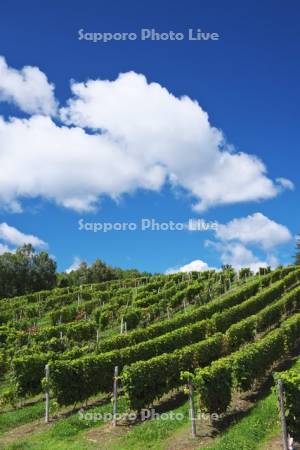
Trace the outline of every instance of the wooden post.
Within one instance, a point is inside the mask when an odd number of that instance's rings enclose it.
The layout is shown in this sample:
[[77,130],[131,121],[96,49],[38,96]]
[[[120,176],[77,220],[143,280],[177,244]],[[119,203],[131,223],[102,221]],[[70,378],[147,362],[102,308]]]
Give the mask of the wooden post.
[[123,334],[123,331],[124,327],[123,329],[124,321],[123,317],[122,315],[120,329],[120,333]]
[[96,335],[96,342],[98,343],[100,339],[99,331],[97,328]]
[[168,306],[167,308],[167,316],[169,320],[170,318],[170,310]]
[[285,450],[289,450],[287,429],[285,411],[284,399],[284,395],[283,382],[279,378],[278,383],[279,398],[280,414],[281,419],[282,433],[283,449]]
[[63,333],[64,332],[60,331],[60,338],[61,344],[63,341]]
[[[49,407],[50,399],[49,390],[48,386],[46,386],[45,397],[45,423],[49,423]],[[47,384],[48,384],[49,380],[50,370],[48,363],[45,367],[45,376]]]
[[127,321],[124,321],[124,329],[126,335],[127,333]]
[[196,420],[195,415],[194,396],[194,390],[193,385],[190,379],[190,377],[188,381],[189,391],[189,397],[190,413],[191,427],[192,437],[195,438],[196,436]]
[[118,379],[118,366],[115,366],[114,373],[113,393],[113,420],[112,424],[114,428],[115,427],[117,426],[117,414],[118,410],[117,399]]

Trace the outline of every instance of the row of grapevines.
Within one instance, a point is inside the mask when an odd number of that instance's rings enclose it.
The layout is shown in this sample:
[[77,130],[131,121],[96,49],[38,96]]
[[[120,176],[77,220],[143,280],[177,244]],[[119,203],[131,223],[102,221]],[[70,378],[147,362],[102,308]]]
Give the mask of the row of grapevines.
[[[118,311],[120,305],[124,305],[128,303],[128,299],[133,299],[138,288],[118,286],[115,281],[114,284],[110,284],[108,290],[103,290],[104,286],[98,285],[83,286],[79,289],[70,292],[48,297],[42,301],[36,302],[33,304],[29,304],[22,302],[18,307],[14,303],[13,307],[7,308],[3,312],[2,316],[0,311],[0,317],[2,317],[2,322],[6,322],[12,319],[25,319],[38,318],[51,309],[50,319],[53,324],[59,322],[67,322],[75,319],[82,307],[79,305],[84,305],[83,309],[86,313],[90,313],[96,306],[101,305],[105,303],[103,310],[114,310]],[[160,276],[155,278],[151,283],[152,289],[156,286],[163,287],[167,280],[174,284],[173,276],[169,277],[164,277]],[[188,285],[186,279],[183,284]]]
[[[293,368],[287,371],[278,373],[274,375],[275,380],[281,379],[283,382],[285,395],[284,396],[287,424],[289,433],[293,436],[298,438],[300,431],[300,374],[299,369]],[[300,362],[299,360],[298,366]]]
[[[127,335],[122,335],[100,343],[99,349],[102,351],[109,351],[113,348],[121,348],[151,339],[161,334],[164,334],[173,330],[211,316],[216,311],[222,310],[242,301],[254,293],[258,288],[257,281],[254,285],[250,285],[223,298],[212,302],[208,305],[195,310],[188,314],[182,314],[174,319],[163,321],[158,324],[153,325],[143,330],[137,330]],[[76,323],[65,324],[33,330],[29,333],[15,330],[9,327],[0,327],[0,343],[11,343],[15,340],[18,346],[28,344],[28,338],[33,339],[39,342],[50,339],[54,337],[59,337],[61,332],[69,339],[76,341],[93,339],[96,332],[96,324],[91,321],[74,322]],[[278,278],[279,271],[272,273],[273,280]],[[261,278],[260,283],[266,285],[266,278]]]
[[[213,316],[211,320],[207,319],[185,327],[181,327],[178,329],[147,341],[126,348],[114,350],[97,357],[97,366],[99,367],[102,361],[101,370],[109,375],[106,379],[102,377],[102,385],[100,390],[110,390],[111,386],[111,375],[116,364],[118,364],[121,369],[124,365],[156,356],[163,353],[173,351],[178,348],[200,341],[215,330]],[[45,357],[39,347],[37,352],[35,346],[29,349],[29,355],[25,353],[25,347],[21,356],[17,354],[14,359],[13,364],[15,376],[18,380],[18,384],[24,393],[28,386],[22,384],[24,379],[26,381],[28,370],[27,364],[29,363],[35,367],[35,372],[34,383],[40,385],[40,381],[43,375],[45,359],[60,359],[60,356],[52,352],[50,356],[48,351]],[[267,296],[263,290],[260,296],[263,300],[267,297],[271,301],[278,292],[277,286],[266,289]],[[53,335],[45,330],[45,337],[49,338],[54,336]],[[82,365],[82,361],[77,361],[78,366]],[[283,288],[284,280],[279,282]],[[95,355],[90,355],[89,358],[95,358]],[[25,357],[26,365],[22,362]],[[241,303],[240,307],[244,306]]]
[[148,340],[176,329],[211,317],[214,313],[219,312],[238,304],[256,294],[261,287],[267,286],[271,283],[277,281],[291,272],[294,272],[294,268],[288,268],[277,270],[268,275],[264,276],[257,280],[253,281],[250,280],[246,285],[231,292],[220,298],[213,300],[207,304],[194,309],[188,313],[183,313],[174,318],[164,320],[149,326],[143,329],[134,330],[126,335],[121,335],[101,341],[99,348],[104,352],[119,348],[127,347]]
[[[103,385],[107,386],[110,384],[111,373],[111,369],[116,362],[122,358],[121,361],[125,364],[132,361],[130,361],[134,355],[133,351],[136,351],[135,356],[137,358],[144,354],[144,357],[150,357],[149,355],[155,346],[151,346],[151,341],[144,350],[143,346],[139,348],[127,351],[127,353],[121,352],[121,357],[120,354],[115,352],[111,352],[111,354],[104,355],[104,358],[102,358],[102,369],[105,369],[107,376],[107,384],[105,385],[105,376],[104,378]],[[78,336],[80,332],[84,332],[91,333],[95,333],[95,325],[86,323],[84,328],[82,324],[78,324],[65,330],[68,334],[69,337],[73,337]],[[58,337],[57,333],[59,333],[63,328],[63,324],[59,327],[52,327],[43,330],[43,333],[39,333],[35,338],[40,337],[43,341],[45,337],[47,339],[55,336]],[[24,365],[21,364],[17,365],[16,363],[15,368],[16,376],[19,377],[19,385],[22,384],[20,380],[21,379],[26,381],[26,374],[25,376],[17,372],[23,369]],[[33,365],[37,365],[41,368],[43,367],[45,359],[43,355],[37,354],[36,357],[37,360],[41,359],[41,365],[38,361],[33,364],[34,355],[31,356],[31,361]],[[167,341],[160,343],[160,352],[165,351],[166,346],[169,345]],[[196,329],[194,336],[199,335],[199,331]],[[26,384],[22,391],[25,392],[26,390]],[[39,377],[41,377],[42,369],[41,369]],[[185,343],[184,339],[181,340]],[[73,336],[71,335],[73,330]],[[38,376],[37,372],[36,374],[37,378]],[[213,307],[211,310],[214,311]],[[252,288],[250,291],[252,292]],[[228,305],[230,304],[228,301]],[[86,336],[82,336],[82,338]],[[200,326],[201,329],[201,323]]]
[[[50,314],[50,319],[53,324],[57,323],[59,321],[64,322],[68,322],[74,320],[81,307],[86,313],[90,314],[97,306],[101,305],[99,312],[96,316],[99,320],[101,315],[106,314],[107,316],[109,311],[114,313],[119,312],[121,307],[128,304],[129,300],[131,304],[133,299],[133,292],[130,290],[126,292],[122,291],[118,293],[118,291],[111,293],[104,298],[103,293],[96,299],[88,301],[81,305],[76,305],[72,304],[59,309],[54,310]],[[173,291],[177,292],[179,286],[175,285],[166,291],[162,290],[160,295],[164,295],[168,296],[170,290],[174,295]],[[152,295],[149,296],[145,295],[144,302],[148,298],[152,298]],[[186,287],[187,281],[181,283]],[[115,318],[112,314],[111,319]],[[139,303],[135,306],[139,307]],[[104,305],[101,304],[105,301]]]
[[[138,346],[110,352],[99,356],[87,356],[74,361],[55,361],[51,363],[51,374],[52,386],[59,403],[66,404],[81,400],[101,391],[110,391],[114,365],[118,365],[121,370],[126,363],[130,364],[135,358],[144,359],[148,358],[157,351],[171,351],[173,348],[172,339],[177,346],[189,343],[198,333],[194,330],[194,336],[186,329],[175,335],[160,338]],[[123,386],[130,400],[131,406],[143,406],[158,397],[180,384],[180,370],[187,370],[192,367],[203,366],[220,357],[229,350],[227,334],[216,333],[211,337],[201,342],[178,349],[172,353],[166,353],[146,361],[140,360],[126,368],[122,374]],[[287,295],[285,302],[290,304],[291,311],[298,305],[300,297],[300,288],[297,292],[293,291]],[[263,311],[255,319],[256,323],[260,323],[270,311]],[[77,391],[77,384],[81,384],[81,391]],[[245,338],[240,339],[240,345],[244,342]],[[200,325],[199,337],[203,330]]]
[[[58,288],[48,291],[43,291],[12,298],[2,299],[0,307],[0,319],[6,322],[12,318],[27,316],[27,308],[32,309],[29,313],[28,317],[32,317],[35,306],[40,313],[41,309],[43,312],[52,308],[57,305],[69,304],[76,300],[79,294],[84,299],[91,299],[95,297],[97,290],[100,294],[105,291],[109,291],[114,292],[118,289],[131,289],[141,284],[148,282],[149,277],[139,277],[135,279],[123,280],[115,280],[88,285],[76,286],[62,288]],[[156,280],[162,279],[165,277],[160,276],[150,277],[150,279]]]
[[62,332],[68,340],[76,342],[88,341],[95,338],[96,334],[97,326],[96,322],[90,321],[81,321],[79,322],[74,322],[57,326],[53,326],[45,327],[39,330],[33,329],[31,333],[21,331],[5,326],[0,327],[0,345],[19,347],[25,345],[27,345],[31,342],[45,342],[52,338],[60,338]]
[[297,313],[282,324],[281,327],[271,332],[257,342],[248,344],[235,353],[214,362],[208,367],[196,370],[194,378],[194,383],[196,388],[200,395],[200,406],[204,411],[220,413],[225,412],[231,402],[233,391],[246,391],[252,388],[255,383],[263,378],[275,363],[286,357],[288,353],[295,349],[299,342],[300,334],[300,313]]
[[59,354],[55,352],[39,353],[24,355],[13,358],[11,364],[12,371],[11,382],[15,385],[17,393],[21,398],[31,394],[39,394],[42,390],[42,382],[45,371],[45,365],[50,361],[57,358],[69,360],[81,357],[84,352],[88,353],[90,347],[74,346],[70,351]]

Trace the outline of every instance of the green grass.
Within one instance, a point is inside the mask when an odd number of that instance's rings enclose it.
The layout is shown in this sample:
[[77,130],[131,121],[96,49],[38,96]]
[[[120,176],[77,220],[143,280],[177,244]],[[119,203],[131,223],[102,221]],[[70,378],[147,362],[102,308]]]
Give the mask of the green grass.
[[272,393],[266,398],[258,402],[253,408],[248,415],[239,422],[231,427],[222,437],[217,439],[213,444],[205,448],[209,450],[254,450],[259,449],[264,442],[273,435],[279,432],[277,401],[276,394]]
[[[219,438],[211,445],[205,448],[212,450],[257,450],[261,448],[267,440],[275,436],[280,432],[278,409],[278,402],[276,392],[273,392],[264,399],[258,402],[251,410],[248,415],[239,422],[228,429],[223,436]],[[293,365],[293,369],[300,369],[300,357]]]
[[[103,425],[102,421],[93,422],[80,419],[79,414],[75,414],[65,419],[62,419],[54,424],[46,431],[34,434],[25,440],[6,446],[7,449],[14,450],[36,450],[41,449],[70,450],[78,450],[99,449],[99,445],[89,441],[84,437],[84,432],[95,427]],[[172,412],[177,414],[180,413],[184,415],[184,420],[164,420],[160,419],[148,421],[134,427],[124,436],[116,439],[106,445],[105,449],[116,450],[129,450],[151,449],[160,450],[164,448],[163,445],[164,441],[180,428],[188,424],[188,404],[186,403]],[[111,403],[99,407],[88,409],[87,412],[99,412],[103,413],[112,411]],[[119,411],[123,413],[126,409],[125,401],[121,400],[119,406]]]
[[7,431],[16,427],[40,418],[43,417],[44,411],[44,403],[39,401],[38,403],[13,410],[1,413],[0,416],[0,435]]
[[[49,426],[47,430],[34,434],[22,441],[6,446],[7,449],[17,449],[36,450],[44,449],[67,450],[71,449],[82,450],[94,448],[93,444],[89,445],[89,443],[79,435],[85,431],[104,424],[103,420],[92,421],[88,421],[81,419],[79,413],[76,413],[68,417],[60,420]],[[93,413],[111,413],[112,409],[112,405],[109,403],[101,406],[88,409],[86,412]],[[119,402],[119,413],[123,412],[127,409],[125,402],[122,398]]]
[[[244,418],[232,426],[206,448],[208,450],[259,450],[270,439],[279,433],[279,427],[276,392],[272,392],[265,398],[257,402]],[[163,450],[170,447],[169,438],[176,440],[176,435],[189,436],[190,430],[190,425],[188,417],[188,401],[184,404],[171,412],[183,414],[183,420],[163,419],[150,420],[135,426],[120,436],[113,436],[113,433],[107,433],[110,438],[101,449],[110,450]],[[32,435],[22,441],[6,446],[7,450],[40,450],[44,449],[67,450],[97,450],[102,442],[94,443],[86,439],[85,432],[97,427],[98,435],[98,442],[101,435],[101,427],[105,423],[101,421],[93,422],[80,419],[79,414],[74,414],[69,417],[59,420],[46,430]],[[29,413],[25,414],[25,409],[11,413],[12,421],[10,428],[23,422],[30,421]],[[104,413],[112,411],[112,405],[109,403],[89,409],[85,411],[91,413],[98,412]],[[119,406],[120,413],[126,411],[126,402],[121,398]],[[293,367],[300,368],[300,358]],[[23,410],[25,415],[23,420],[19,415]],[[5,423],[9,423],[8,412]],[[201,431],[199,424],[197,431]]]
[[169,418],[167,419],[158,418],[154,420],[146,421],[140,425],[134,426],[126,435],[106,446],[106,450],[142,450],[140,449],[163,450],[165,447],[165,440],[172,436],[177,431],[183,427],[186,427],[189,421],[188,410],[189,412],[188,401],[184,405],[171,412],[175,414],[182,414],[183,420],[177,420]]

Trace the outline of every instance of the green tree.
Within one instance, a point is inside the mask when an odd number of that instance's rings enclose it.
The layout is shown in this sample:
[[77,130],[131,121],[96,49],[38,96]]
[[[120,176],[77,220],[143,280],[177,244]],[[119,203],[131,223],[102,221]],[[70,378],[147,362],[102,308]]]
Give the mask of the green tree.
[[116,275],[113,269],[109,266],[99,259],[96,259],[94,263],[91,265],[90,270],[91,281],[94,283],[111,280],[116,278]]
[[18,249],[14,253],[10,252],[6,252],[0,256],[0,297],[7,297],[26,294],[32,292],[45,289],[52,289],[56,284],[56,262],[50,258],[47,252],[36,253],[32,245],[28,244]]
[[66,283],[66,277],[68,280],[68,285],[79,285],[91,283],[96,283],[104,281],[108,281],[117,278],[116,270],[112,268],[99,259],[96,259],[94,263],[90,266],[85,262],[81,262],[81,263],[78,269],[72,271],[68,274],[64,274],[64,277],[60,276],[59,278],[60,282]]

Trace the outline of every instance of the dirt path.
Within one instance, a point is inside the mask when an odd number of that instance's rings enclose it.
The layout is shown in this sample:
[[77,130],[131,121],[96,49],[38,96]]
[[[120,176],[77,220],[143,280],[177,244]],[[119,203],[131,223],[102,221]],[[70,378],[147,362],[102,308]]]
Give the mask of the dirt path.
[[99,448],[102,450],[107,450],[113,442],[118,442],[118,440],[124,436],[130,431],[131,427],[129,426],[122,426],[118,425],[117,427],[113,428],[110,424],[106,424],[93,429],[84,433],[84,436],[87,441],[95,444],[99,444]]
[[45,424],[43,420],[44,419],[40,419],[35,421],[16,427],[10,430],[3,434],[0,438],[0,448],[6,448],[10,444],[21,441],[27,438],[29,435],[39,433],[47,430],[52,424]]
[[210,435],[211,429],[210,427],[204,428],[202,427],[201,431],[198,432],[196,438],[192,438],[190,428],[190,424],[187,424],[187,426],[181,429],[176,432],[165,441],[165,450],[195,450],[199,448],[209,444],[213,439]]
[[[167,437],[163,443],[163,448],[166,450],[195,450],[202,446],[207,445],[214,439],[212,436],[212,428],[208,425],[204,427],[202,426],[195,439],[191,438],[190,423],[176,431],[168,438]],[[111,423],[106,425],[95,428],[84,433],[84,436],[87,441],[99,446],[103,450],[110,449],[112,444],[118,445],[118,441],[129,433],[134,425],[119,425],[115,428],[112,428]]]
[[[261,450],[282,450],[283,446],[282,441],[282,437],[280,434],[271,439],[263,446]],[[294,450],[300,450],[300,444],[297,444],[297,442],[294,446]]]

